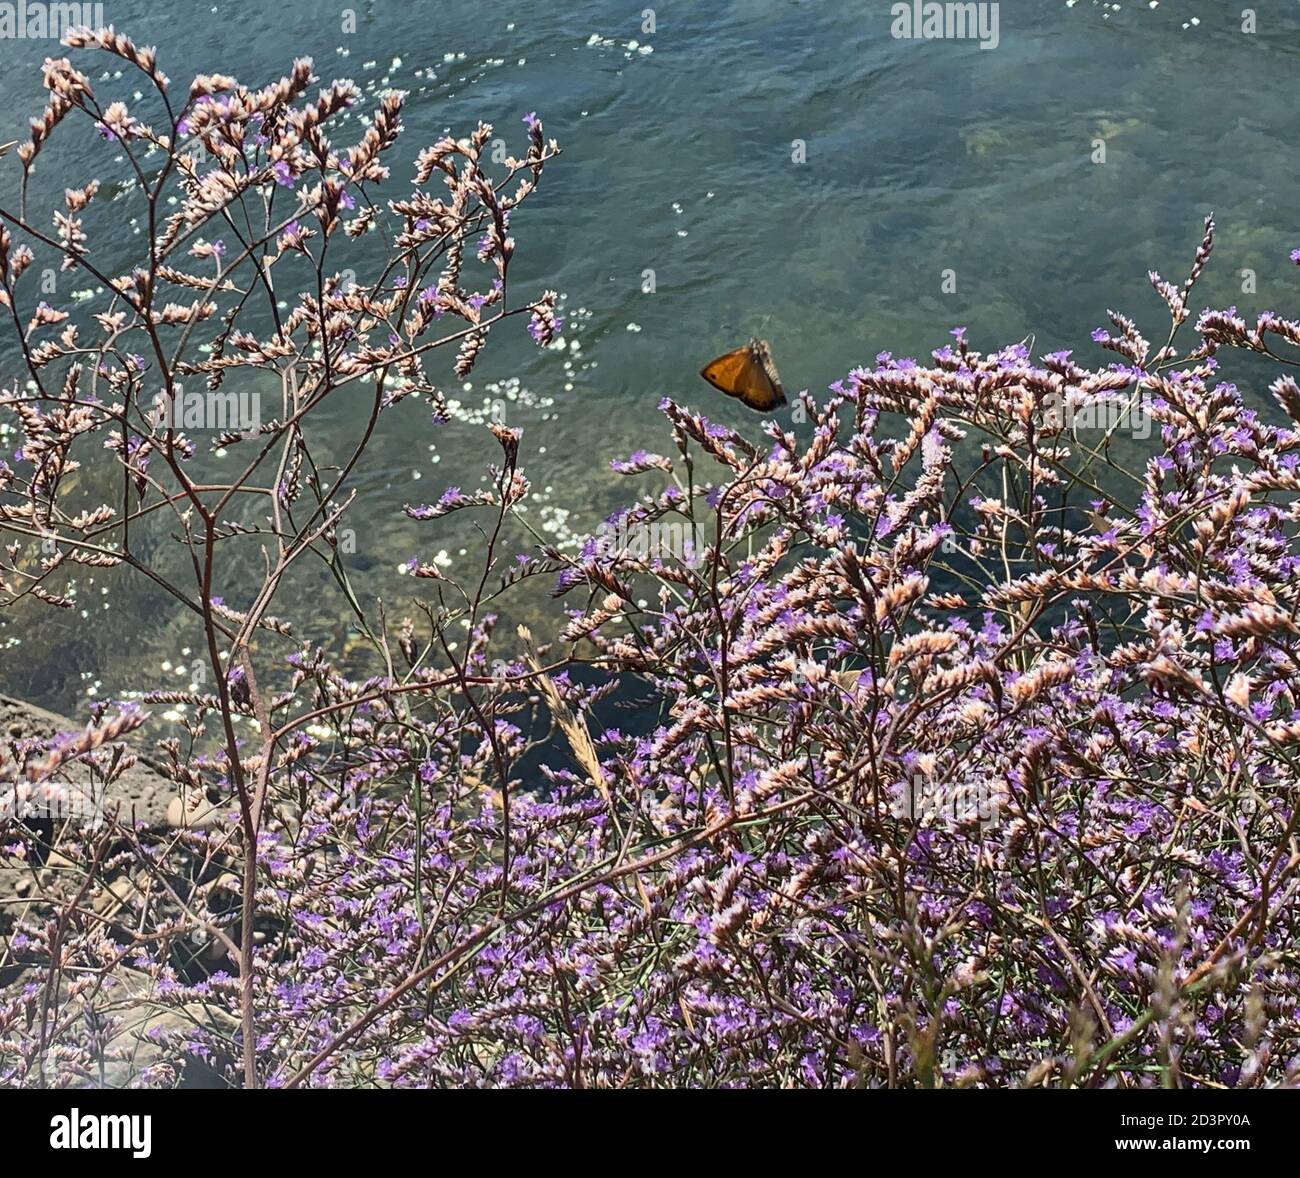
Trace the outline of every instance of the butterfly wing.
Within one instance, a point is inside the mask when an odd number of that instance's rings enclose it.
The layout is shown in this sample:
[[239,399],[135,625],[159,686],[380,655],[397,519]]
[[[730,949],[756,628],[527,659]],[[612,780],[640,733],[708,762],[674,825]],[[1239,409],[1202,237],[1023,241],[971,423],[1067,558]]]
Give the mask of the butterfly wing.
[[741,390],[749,384],[749,373],[754,363],[747,346],[743,347],[717,357],[702,369],[700,375],[711,384],[730,396],[741,396]]
[[783,387],[769,346],[766,341],[758,338],[751,338],[748,345],[762,365],[766,376],[777,398],[776,404],[784,404],[786,400]]
[[742,400],[750,408],[764,412],[784,403],[784,393],[767,345],[761,340],[752,340],[745,346],[725,354],[714,360],[701,371],[701,376],[724,393]]

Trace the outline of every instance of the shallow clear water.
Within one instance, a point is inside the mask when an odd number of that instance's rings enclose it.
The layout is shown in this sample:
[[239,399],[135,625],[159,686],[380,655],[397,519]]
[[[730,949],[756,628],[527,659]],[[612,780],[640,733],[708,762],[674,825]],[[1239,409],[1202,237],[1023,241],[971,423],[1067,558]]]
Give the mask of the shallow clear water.
[[[444,385],[464,406],[463,420],[435,428],[418,405],[402,406],[386,419],[359,486],[352,571],[362,597],[383,593],[395,617],[414,583],[395,574],[400,561],[445,550],[454,572],[476,540],[461,522],[415,524],[401,517],[401,503],[429,501],[448,483],[471,487],[495,450],[479,420],[485,401],[506,399],[508,423],[524,427],[524,461],[540,497],[535,518],[553,537],[586,530],[630,492],[607,468],[610,457],[668,444],[655,402],[668,394],[757,433],[758,421],[697,378],[702,362],[758,331],[770,340],[787,386],[820,389],[881,351],[924,355],[961,324],[980,348],[1035,337],[1038,350],[1069,346],[1094,357],[1087,335],[1113,305],[1159,333],[1163,308],[1144,280],[1149,267],[1181,280],[1211,208],[1220,223],[1217,256],[1199,291],[1201,303],[1293,310],[1298,275],[1286,256],[1300,241],[1294,150],[1300,14],[1295,4],[1258,4],[1258,32],[1242,33],[1239,6],[1206,0],[1124,8],[1025,0],[1000,5],[1000,45],[986,52],[970,41],[900,41],[890,37],[890,4],[745,0],[657,6],[655,33],[642,32],[642,4],[581,0],[562,5],[476,0],[357,5],[357,32],[342,33],[338,8],[323,3],[160,5],[107,3],[104,16],[158,52],[177,87],[197,71],[226,70],[253,84],[277,78],[294,55],[311,55],[322,78],[350,76],[365,88],[407,88],[405,158],[450,127],[462,132],[482,116],[516,143],[522,114],[535,109],[565,150],[515,223],[519,293],[554,286],[565,294],[573,350],[537,352],[516,327],[497,330],[467,390]],[[152,589],[102,576],[79,587],[80,612],[25,611],[0,619],[0,686],[57,707],[152,686],[166,662],[180,684],[195,629]],[[51,42],[0,40],[0,138],[15,138],[42,103],[38,68]],[[309,570],[281,610],[315,636],[341,638],[347,630],[341,605]],[[101,144],[98,168],[83,130],[76,149],[50,149],[44,178],[59,187],[117,171],[111,147]],[[334,400],[325,424],[341,450],[360,425],[345,397]],[[140,240],[123,222],[109,266],[126,266]],[[17,164],[0,165],[0,191],[9,203]],[[6,382],[18,372],[8,336],[0,347]],[[1258,294],[1242,293],[1242,270],[1256,271]],[[656,293],[642,293],[644,271],[654,270]],[[955,272],[956,291],[943,293],[943,271]],[[805,145],[806,163],[792,162],[796,139]],[[1107,162],[1091,160],[1100,138]]]

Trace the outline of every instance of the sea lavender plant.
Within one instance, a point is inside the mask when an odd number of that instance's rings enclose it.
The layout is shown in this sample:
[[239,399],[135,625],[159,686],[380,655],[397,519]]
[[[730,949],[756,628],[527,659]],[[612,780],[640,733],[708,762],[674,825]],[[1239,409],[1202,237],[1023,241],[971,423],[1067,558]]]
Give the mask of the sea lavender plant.
[[[27,382],[0,398],[21,436],[13,464],[0,464],[0,525],[13,539],[0,566],[0,595],[9,608],[29,599],[68,609],[75,603],[65,580],[76,567],[134,567],[199,620],[214,693],[153,695],[195,707],[186,742],[216,738],[207,760],[182,757],[180,741],[165,747],[181,797],[234,797],[239,828],[224,835],[240,866],[239,974],[244,1081],[256,1084],[254,946],[260,843],[270,808],[287,704],[253,657],[268,635],[290,634],[270,608],[291,567],[312,552],[326,560],[350,600],[337,540],[358,463],[385,410],[409,396],[427,397],[437,417],[446,409],[427,367],[435,349],[452,348],[457,376],[469,374],[493,325],[522,313],[543,341],[557,328],[553,294],[513,308],[507,305],[511,215],[533,190],[557,148],[529,114],[526,151],[490,175],[484,153],[493,129],[481,122],[466,139],[445,138],[419,152],[408,191],[385,198],[405,95],[386,91],[354,143],[340,148],[328,137],[362,96],[350,81],[334,81],[311,98],[312,62],[301,58],[281,80],[254,89],[222,74],[201,75],[177,95],[150,50],[111,29],[82,28],[65,38],[69,48],[111,54],[149,89],[134,107],[103,95],[69,58],[47,59],[42,71],[49,102],[17,153],[22,169],[20,208],[0,210],[0,295],[26,368]],[[66,191],[49,228],[28,213],[40,155],[54,136],[80,121],[121,153],[132,212],[148,229],[143,256],[128,274],[108,274],[84,216],[101,191],[99,179]],[[35,277],[50,261],[101,284],[97,310],[81,316],[39,298]],[[327,465],[318,455],[320,409],[341,395],[361,396],[356,439]],[[172,528],[189,586],[147,551],[165,519]],[[265,575],[250,585],[230,555],[248,543],[260,551]],[[40,1043],[46,1045],[58,973],[43,997]],[[10,779],[31,772],[32,750],[13,750]],[[96,445],[112,453],[116,475],[86,457]],[[379,256],[364,247],[372,231],[388,239]],[[240,727],[252,731],[252,751],[241,749]],[[366,629],[381,651],[386,639]]]

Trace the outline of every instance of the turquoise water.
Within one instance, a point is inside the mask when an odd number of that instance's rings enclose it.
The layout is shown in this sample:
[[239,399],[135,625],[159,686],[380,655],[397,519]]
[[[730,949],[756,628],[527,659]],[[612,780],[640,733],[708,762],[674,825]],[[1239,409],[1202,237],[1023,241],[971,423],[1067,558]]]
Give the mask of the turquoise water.
[[[360,596],[383,593],[394,616],[414,585],[395,569],[416,552],[464,569],[475,537],[461,522],[415,524],[401,517],[400,504],[433,499],[447,483],[471,487],[494,448],[479,422],[486,401],[505,400],[508,423],[524,428],[524,462],[538,492],[535,523],[556,540],[582,533],[630,492],[607,468],[610,457],[669,444],[654,405],[667,394],[757,433],[758,419],[711,391],[695,374],[704,361],[758,331],[770,340],[787,386],[818,390],[883,350],[924,355],[962,324],[977,347],[1035,337],[1038,350],[1074,346],[1083,358],[1097,355],[1087,336],[1114,305],[1159,335],[1164,318],[1145,271],[1183,277],[1208,210],[1217,212],[1220,244],[1197,303],[1294,310],[1298,271],[1286,259],[1300,241],[1295,148],[1300,6],[1257,4],[1258,32],[1243,33],[1239,6],[1201,0],[1108,10],[1092,3],[1004,2],[996,50],[968,41],[901,41],[890,37],[890,5],[839,0],[744,0],[655,6],[655,32],[642,31],[644,5],[585,0],[554,6],[496,1],[356,5],[356,33],[344,33],[338,8],[324,4],[104,5],[105,18],[158,51],[177,88],[197,71],[230,71],[249,84],[277,78],[294,55],[311,55],[322,78],[350,76],[366,89],[408,89],[404,159],[449,128],[462,132],[484,117],[516,143],[522,114],[535,109],[565,150],[516,220],[518,292],[554,287],[566,295],[570,350],[538,352],[517,328],[497,331],[467,389],[455,387],[447,356],[444,388],[462,405],[457,422],[434,428],[419,406],[402,406],[385,422],[360,480],[351,571]],[[21,611],[0,621],[0,686],[57,707],[149,686],[165,666],[180,684],[197,634],[166,600],[137,580],[103,576],[79,588],[79,612]],[[38,70],[51,42],[0,40],[0,139],[16,138],[42,103]],[[120,172],[112,150],[83,133],[42,157],[45,182],[58,187]],[[280,612],[320,639],[346,638],[344,615],[310,570]],[[344,397],[331,405],[320,444],[341,453],[359,425]],[[104,245],[103,265],[127,266],[140,241],[123,218]],[[227,569],[235,585],[256,566],[251,549]],[[0,165],[0,193],[11,203],[16,163]],[[6,382],[17,373],[8,335],[0,349]],[[1258,293],[1243,293],[1242,270],[1253,270]]]

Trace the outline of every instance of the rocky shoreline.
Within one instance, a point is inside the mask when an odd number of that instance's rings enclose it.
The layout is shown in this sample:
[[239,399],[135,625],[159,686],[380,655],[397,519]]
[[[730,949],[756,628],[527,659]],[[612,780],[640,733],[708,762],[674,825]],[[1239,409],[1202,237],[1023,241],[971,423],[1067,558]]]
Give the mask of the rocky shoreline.
[[[176,793],[174,785],[143,760],[139,760],[106,787],[93,785],[90,771],[74,761],[60,768],[59,777],[75,787],[84,783],[87,788],[86,796],[125,823],[142,823],[147,826],[160,826],[168,823],[168,812]],[[68,718],[13,697],[0,695],[0,756],[8,759],[16,742],[34,739],[47,740],[60,734],[80,731],[83,726]],[[4,910],[15,898],[24,900],[40,889],[32,887],[45,881],[33,877],[36,870],[52,876],[51,864],[37,865],[0,855],[0,934],[8,927],[9,919]],[[0,790],[14,788],[11,784],[0,783]],[[57,849],[52,847],[52,859],[57,860]]]
[[[113,1026],[87,1079],[95,1087],[121,1088],[160,1082],[203,1087],[220,1086],[216,1073],[198,1061],[180,1077],[171,1069],[153,1074],[162,1057],[159,1033],[183,1034],[195,1026],[226,1026],[234,1021],[217,1010],[195,1004],[176,1005],[155,1000],[153,980],[145,973],[124,967],[103,994],[112,994]],[[0,855],[0,1009],[17,999],[34,974],[21,952],[13,954],[11,936],[18,920],[53,914],[80,887],[83,877],[59,851],[59,838],[52,828],[41,829],[37,818],[39,836],[50,841],[39,859]],[[60,767],[57,775],[74,789],[84,783],[108,815],[121,824],[160,829],[193,822],[194,805],[186,818],[174,785],[133,747],[139,760],[106,787],[94,785],[90,770],[74,760]],[[126,939],[151,881],[140,873],[120,869],[85,890],[84,906],[120,939]],[[85,725],[16,698],[0,695],[0,756],[11,757],[15,742],[80,732]],[[210,806],[201,819],[217,812]]]
[[[149,826],[167,822],[169,805],[176,795],[175,787],[160,773],[156,771],[138,751],[134,750],[140,759],[107,788],[104,804],[109,811],[116,810],[121,820],[143,822]],[[61,733],[80,732],[85,726],[69,718],[9,696],[0,695],[0,739],[6,745],[18,740],[51,738]],[[76,763],[67,767],[67,776],[75,781]]]

